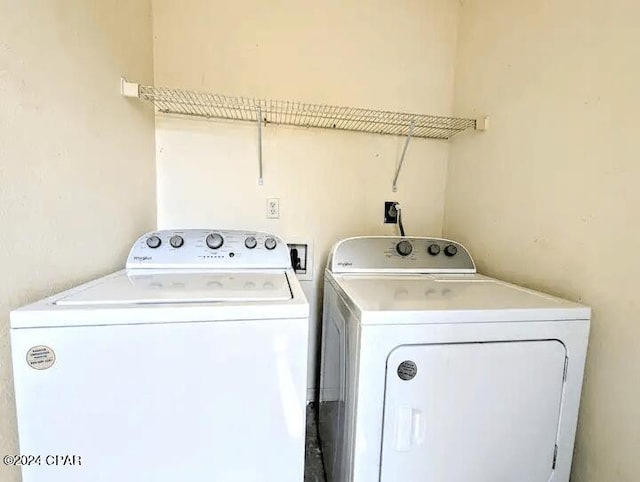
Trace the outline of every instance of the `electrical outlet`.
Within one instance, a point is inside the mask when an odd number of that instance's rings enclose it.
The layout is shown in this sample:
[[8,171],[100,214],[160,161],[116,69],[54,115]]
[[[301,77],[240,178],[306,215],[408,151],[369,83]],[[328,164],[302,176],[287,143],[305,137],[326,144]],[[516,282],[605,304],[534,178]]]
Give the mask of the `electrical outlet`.
[[267,208],[266,217],[270,219],[277,219],[280,217],[279,204],[279,198],[268,198],[267,201]]
[[398,222],[398,212],[395,206],[396,206],[397,202],[393,201],[388,201],[384,203],[384,223],[397,224]]

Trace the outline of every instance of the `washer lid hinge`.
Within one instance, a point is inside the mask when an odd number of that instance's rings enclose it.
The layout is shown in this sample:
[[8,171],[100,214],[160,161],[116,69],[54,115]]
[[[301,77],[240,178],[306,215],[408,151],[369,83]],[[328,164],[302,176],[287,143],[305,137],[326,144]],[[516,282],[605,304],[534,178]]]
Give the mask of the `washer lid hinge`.
[[558,445],[556,444],[554,448],[554,452],[552,466],[552,470],[555,470],[556,466],[558,451]]

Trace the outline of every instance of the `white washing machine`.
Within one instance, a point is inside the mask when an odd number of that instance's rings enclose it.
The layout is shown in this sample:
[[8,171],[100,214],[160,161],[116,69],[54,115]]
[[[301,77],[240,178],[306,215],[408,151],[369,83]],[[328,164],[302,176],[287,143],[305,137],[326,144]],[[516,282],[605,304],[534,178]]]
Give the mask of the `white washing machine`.
[[325,277],[320,404],[320,436],[328,482],[568,482],[570,471],[590,322],[590,308],[478,274],[469,252],[459,242],[430,238],[359,237],[342,240],[332,250]]
[[20,453],[30,457],[22,460],[23,482],[286,482],[303,482],[309,305],[291,268],[288,247],[280,238],[266,233],[242,231],[179,230],[153,232],[137,240],[128,257],[126,269],[11,312],[11,335]]

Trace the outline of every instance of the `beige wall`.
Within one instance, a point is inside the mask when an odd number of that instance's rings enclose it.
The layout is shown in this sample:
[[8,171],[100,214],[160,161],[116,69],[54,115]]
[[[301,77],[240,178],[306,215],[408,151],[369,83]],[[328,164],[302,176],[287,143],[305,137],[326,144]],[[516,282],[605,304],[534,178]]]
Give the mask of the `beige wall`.
[[[154,0],[155,84],[230,94],[341,105],[447,114],[451,109],[458,3],[450,0],[403,0],[396,2],[370,2],[334,0],[320,2],[292,0],[237,2],[190,0],[177,3],[169,0]],[[315,279],[302,284],[312,304],[312,348],[316,343],[318,301],[325,259],[332,243],[344,237],[362,234],[393,234],[393,226],[382,224],[384,200],[397,200],[403,203],[407,232],[418,235],[440,235],[448,144],[442,141],[416,140],[410,146],[396,194],[391,191],[394,168],[402,150],[403,138],[269,126],[264,129],[264,186],[257,186],[257,127],[163,116],[157,117],[158,217],[160,227],[197,226],[260,229],[311,240],[315,243]],[[280,198],[280,220],[266,220],[266,198]]]
[[[154,0],[156,84],[233,94],[444,114],[450,114],[456,67],[454,113],[492,115],[490,132],[458,138],[452,145],[448,170],[444,233],[469,245],[482,271],[594,306],[594,319],[573,478],[574,482],[634,481],[640,478],[640,461],[635,454],[640,443],[640,358],[637,347],[638,281],[640,258],[630,253],[640,241],[637,147],[640,73],[640,5],[636,0],[544,2],[413,0],[394,2],[304,2],[291,0],[240,2]],[[77,1],[28,2],[0,0],[0,267],[0,454],[17,452],[8,337],[9,309],[120,267],[133,238],[155,225],[153,119],[149,108],[118,96],[117,79],[121,74],[139,82],[152,82],[151,2]],[[402,147],[402,139],[268,126],[264,133],[265,185],[257,186],[256,132],[251,126],[161,116],[157,118],[158,218],[160,226],[213,226],[257,228],[315,241],[315,281],[303,283],[316,311],[323,261],[332,242],[349,235],[394,232],[380,221],[383,200],[402,201],[409,233],[440,235],[449,144],[433,141],[412,142],[397,194],[391,192],[391,178]],[[266,198],[281,198],[281,219],[265,219]],[[18,473],[0,465],[0,481],[18,480]]]
[[[0,234],[0,453],[17,454],[9,339],[9,310],[44,296],[121,267],[129,247],[136,236],[155,225],[154,121],[152,111],[119,96],[119,77],[123,75],[147,81],[152,80],[151,2],[122,2],[111,0],[96,2],[62,0],[42,2],[0,0]],[[7,482],[18,480],[18,473],[0,464],[0,480]]]
[[489,113],[493,119],[490,131],[453,142],[448,173],[444,234],[465,242],[475,254],[482,271],[593,306],[594,314],[572,481],[579,482],[634,482],[640,479],[640,383],[639,318],[640,228],[639,153],[640,113],[640,3],[635,0],[582,0],[514,2],[510,0],[465,0],[461,13],[456,73],[455,112]]

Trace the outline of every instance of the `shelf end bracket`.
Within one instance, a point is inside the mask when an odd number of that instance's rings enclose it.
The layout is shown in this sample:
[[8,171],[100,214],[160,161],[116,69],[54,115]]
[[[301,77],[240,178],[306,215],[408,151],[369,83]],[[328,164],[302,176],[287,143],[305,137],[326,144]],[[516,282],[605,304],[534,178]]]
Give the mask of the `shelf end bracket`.
[[392,185],[392,191],[397,193],[397,182],[406,154],[412,135],[413,131],[415,127],[415,121],[412,121],[409,127],[408,133],[403,149],[400,159],[398,163]]
[[263,170],[262,147],[262,111],[261,107],[258,107],[257,112],[258,139],[258,154],[259,170],[259,174],[258,185],[262,186],[264,182],[263,179]]
[[121,95],[126,97],[130,97],[139,98],[139,84],[137,83],[127,81],[123,76],[120,80],[120,85]]
[[476,121],[475,130],[482,131],[484,131],[488,130],[489,126],[489,122],[490,120],[489,116],[482,116],[484,117],[477,118]]

